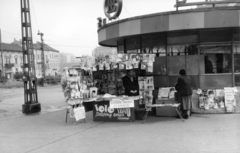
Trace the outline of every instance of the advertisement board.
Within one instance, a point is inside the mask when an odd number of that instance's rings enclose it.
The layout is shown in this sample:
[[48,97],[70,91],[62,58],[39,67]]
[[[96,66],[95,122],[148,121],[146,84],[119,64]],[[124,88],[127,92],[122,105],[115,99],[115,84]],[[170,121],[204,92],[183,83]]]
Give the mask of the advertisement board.
[[115,122],[134,121],[135,119],[135,117],[134,108],[110,108],[110,101],[96,101],[98,102],[93,102],[93,120],[96,121],[105,121],[109,122],[110,121]]

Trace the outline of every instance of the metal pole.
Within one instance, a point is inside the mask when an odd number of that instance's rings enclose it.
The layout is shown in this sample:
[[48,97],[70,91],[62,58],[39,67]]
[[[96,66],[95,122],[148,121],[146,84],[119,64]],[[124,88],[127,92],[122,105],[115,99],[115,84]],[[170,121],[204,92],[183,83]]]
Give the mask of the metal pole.
[[23,61],[23,69],[24,77],[23,75],[24,91],[24,102],[25,102],[22,106],[22,112],[27,114],[32,113],[40,112],[41,110],[41,106],[39,102],[38,104],[37,89],[37,80],[35,71],[33,46],[32,35],[31,21],[30,10],[29,0],[20,0],[21,6],[21,19],[22,37],[22,41]]
[[44,53],[43,40],[44,42],[43,37],[44,34],[39,32],[38,30],[38,35],[42,36],[41,37],[41,47],[42,55],[41,53],[42,66],[42,70],[43,84],[42,84],[44,87],[45,79],[45,64],[44,55],[45,57]]
[[0,45],[1,53],[2,67],[2,75],[4,78],[4,69],[3,56],[3,50],[2,45],[1,32],[1,28],[0,30]]

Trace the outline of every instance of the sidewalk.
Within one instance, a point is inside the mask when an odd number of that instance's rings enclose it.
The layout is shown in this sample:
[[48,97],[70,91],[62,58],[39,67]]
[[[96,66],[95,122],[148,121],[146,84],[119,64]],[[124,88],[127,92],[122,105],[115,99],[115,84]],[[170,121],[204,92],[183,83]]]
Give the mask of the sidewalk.
[[[21,97],[10,98],[0,102],[0,114],[6,114],[2,110],[14,110],[12,115],[0,116],[0,153],[148,153],[227,153],[238,153],[240,149],[240,114],[214,114],[208,115],[204,114],[195,114],[189,119],[184,122],[173,117],[161,117],[149,116],[144,125],[140,121],[130,122],[94,122],[92,112],[87,112],[86,123],[81,123],[73,124],[75,119],[69,118],[67,124],[65,121],[66,110],[64,108],[64,102],[60,96],[62,95],[60,89],[55,89],[50,92],[48,90],[39,92],[39,99],[43,109],[42,113],[26,115],[21,113],[21,106],[22,102]],[[55,109],[46,109],[47,106],[57,108]]]
[[42,115],[32,115],[24,116],[7,120],[2,120],[0,124],[0,135],[1,139],[0,148],[0,153],[73,153],[77,152],[84,153],[136,153],[144,153],[148,152],[153,153],[157,153],[161,152],[166,153],[232,153],[238,153],[240,149],[239,115],[195,115],[190,119],[185,122],[174,118],[156,117],[152,116],[148,118],[146,123],[142,124],[140,121],[132,122],[92,122],[92,112],[87,113],[86,123],[71,124],[75,121],[70,118],[68,123],[65,123],[65,111],[63,110]]

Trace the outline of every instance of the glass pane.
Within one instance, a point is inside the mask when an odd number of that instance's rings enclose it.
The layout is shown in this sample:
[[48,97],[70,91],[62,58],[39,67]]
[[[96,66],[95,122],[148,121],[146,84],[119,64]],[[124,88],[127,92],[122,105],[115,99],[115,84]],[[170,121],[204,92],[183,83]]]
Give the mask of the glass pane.
[[164,45],[166,44],[166,40],[164,35],[146,35],[142,36],[142,46],[143,48],[147,47],[151,47]]
[[125,40],[126,42],[126,50],[131,50],[140,49],[140,38],[138,37],[134,37],[136,38],[130,38]]
[[[188,75],[191,79],[191,87],[194,88],[198,88],[198,79],[199,77],[195,75]],[[178,78],[180,77],[178,76],[169,76],[169,87],[174,87],[176,83]]]
[[167,70],[168,68],[168,74],[173,75],[179,75],[179,71],[182,69],[185,69],[186,67],[186,65],[185,56],[171,56],[173,57],[168,57]]
[[235,86],[240,86],[240,74],[235,74]]
[[167,77],[165,76],[154,76],[154,87],[156,88],[163,87],[167,87],[168,86],[167,81]]
[[205,56],[204,57],[205,72],[206,74],[213,73],[232,73],[232,64],[231,50],[231,46],[227,44],[225,45],[201,45],[200,48],[200,54]]
[[176,56],[168,57],[168,67],[167,65],[168,70],[168,74],[171,75],[179,75],[179,71],[182,69],[185,69],[187,74],[190,75],[196,75],[200,74],[198,72],[198,55],[193,55],[189,56]]
[[206,88],[210,89],[227,87],[232,87],[232,74],[227,74],[225,75],[204,75],[200,76],[200,88]]
[[154,46],[152,47],[143,47],[142,50],[143,53],[150,53],[151,55],[151,53],[155,54],[159,54],[159,56],[166,56],[166,53],[165,46]]
[[198,49],[197,44],[190,44],[192,45],[188,44],[190,45],[176,45],[168,46],[167,49],[168,56],[173,56],[188,55],[197,55],[198,53]]
[[240,73],[240,45],[239,44],[235,44],[234,47],[234,69],[235,73]]
[[166,67],[166,57],[156,57],[155,60],[154,64],[153,62],[154,65],[153,66],[154,70],[153,71],[155,75],[166,75],[167,68]]
[[123,40],[118,40],[117,45],[117,49],[118,53],[124,53],[124,40],[122,39]]
[[190,56],[186,56],[186,73],[189,75],[197,75],[199,74],[198,71],[199,73],[198,68],[198,55],[188,55]]

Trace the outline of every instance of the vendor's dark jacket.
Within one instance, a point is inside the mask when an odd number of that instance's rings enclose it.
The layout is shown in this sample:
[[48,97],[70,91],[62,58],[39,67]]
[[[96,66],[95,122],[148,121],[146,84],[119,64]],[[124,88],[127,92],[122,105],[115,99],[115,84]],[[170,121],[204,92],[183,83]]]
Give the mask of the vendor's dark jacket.
[[[122,78],[124,89],[125,87],[125,95],[130,96],[135,96],[139,95],[139,88],[138,81],[137,79],[133,77],[133,81],[131,81],[130,77],[127,75]],[[132,93],[129,91],[134,90],[138,91],[136,93]]]

